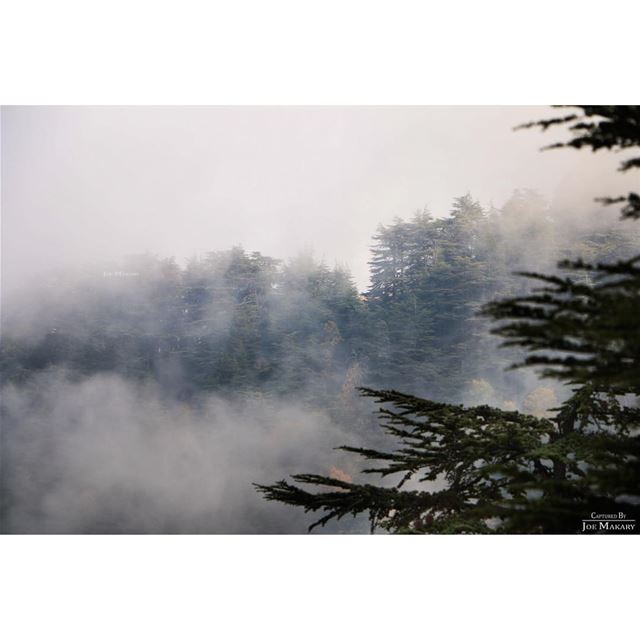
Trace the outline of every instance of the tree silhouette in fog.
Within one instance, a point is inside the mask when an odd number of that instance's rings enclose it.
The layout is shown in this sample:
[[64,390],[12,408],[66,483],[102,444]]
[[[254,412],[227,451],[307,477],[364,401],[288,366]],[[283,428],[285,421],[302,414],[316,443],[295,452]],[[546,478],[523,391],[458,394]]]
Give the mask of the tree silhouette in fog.
[[[625,513],[627,518],[639,517],[640,487],[640,255],[630,259],[593,263],[580,259],[562,261],[559,275],[523,273],[539,285],[532,291],[484,306],[483,312],[498,323],[493,332],[526,355],[515,367],[536,366],[540,375],[562,380],[571,387],[571,396],[549,417],[539,417],[483,406],[469,407],[440,403],[393,391],[361,390],[382,405],[378,414],[384,430],[401,444],[390,452],[350,446],[343,449],[375,463],[363,473],[401,477],[395,486],[361,484],[313,474],[293,475],[294,485],[284,480],[272,485],[257,485],[265,498],[324,514],[312,527],[349,515],[368,514],[373,531],[377,526],[392,532],[436,533],[475,532],[570,533],[581,531],[581,521],[592,513]],[[524,125],[546,128],[568,124],[573,139],[552,146],[615,150],[640,148],[640,107],[605,107],[577,107],[575,114]],[[640,218],[638,194],[604,198],[605,203],[624,202],[623,218]],[[640,168],[640,156],[622,161],[622,171]],[[321,487],[326,490],[316,493],[301,488],[298,484]],[[473,234],[462,246],[473,252]],[[401,278],[406,271],[402,267],[393,273]]]

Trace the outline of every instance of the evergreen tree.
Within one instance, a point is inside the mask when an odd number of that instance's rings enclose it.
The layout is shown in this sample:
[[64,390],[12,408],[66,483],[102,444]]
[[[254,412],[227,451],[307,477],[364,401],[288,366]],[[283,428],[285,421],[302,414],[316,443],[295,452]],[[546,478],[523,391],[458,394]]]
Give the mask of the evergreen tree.
[[416,214],[412,222],[406,222],[397,217],[390,227],[379,227],[372,250],[371,273],[371,286],[366,295],[370,321],[368,360],[369,381],[374,384],[387,384],[389,380],[394,380],[404,388],[415,391],[432,385],[435,378],[435,368],[430,360],[433,350],[432,314],[431,305],[425,301],[424,285],[434,266],[437,248],[437,229],[427,210]]
[[486,249],[483,234],[486,217],[481,205],[468,194],[454,200],[450,216],[445,222],[438,245],[438,255],[431,273],[423,288],[423,299],[431,304],[433,316],[433,332],[437,335],[436,376],[436,385],[434,389],[436,397],[451,400],[461,399],[463,389],[468,381],[475,377],[475,366],[478,361],[479,338],[483,332],[482,322],[476,314],[488,295],[487,286],[490,282]]
[[[401,442],[401,448],[389,452],[353,447],[340,448],[380,464],[362,470],[364,474],[386,476],[399,475],[401,480],[393,487],[354,483],[311,474],[293,475],[294,482],[332,489],[315,494],[283,480],[271,486],[257,486],[267,499],[326,513],[309,528],[349,515],[367,513],[373,530],[377,526],[394,533],[577,533],[590,512],[617,513],[621,510],[633,517],[639,514],[638,505],[624,493],[630,488],[637,497],[637,473],[631,466],[624,477],[611,472],[609,468],[623,466],[619,456],[637,457],[640,452],[640,442],[636,439],[629,445],[625,438],[608,428],[614,421],[619,428],[626,429],[638,424],[638,410],[621,407],[615,398],[600,398],[586,387],[564,404],[554,419],[549,419],[482,406],[467,408],[461,406],[434,402],[393,391],[362,390],[363,394],[385,405],[378,411],[385,431]],[[600,421],[597,428],[590,428],[595,419]]]
[[377,234],[373,239],[376,243],[371,249],[372,257],[370,262],[371,286],[368,296],[370,300],[387,300],[401,298],[406,290],[410,268],[409,256],[411,249],[411,227],[400,218],[396,217],[392,225],[386,227],[380,224]]
[[[575,106],[578,112],[566,116],[527,123],[522,128],[540,127],[544,130],[555,126],[568,124],[572,136],[570,140],[553,144],[549,148],[572,147],[578,149],[585,147],[595,152],[602,149],[618,151],[629,149],[637,149],[640,144],[640,107],[632,105],[619,106],[597,105]],[[605,196],[600,200],[608,204],[624,202],[622,213],[623,218],[640,219],[640,194],[631,191],[628,195],[615,197]],[[621,162],[619,170],[623,172],[640,168],[640,157],[629,157]]]
[[[283,480],[273,485],[256,487],[269,499],[325,513],[313,526],[350,514],[367,513],[373,530],[377,525],[394,532],[579,532],[581,521],[595,511],[601,514],[624,513],[627,520],[640,517],[640,330],[640,256],[612,263],[590,264],[577,260],[559,265],[570,273],[566,276],[528,274],[545,285],[530,294],[487,305],[485,313],[504,322],[494,330],[511,344],[533,352],[522,365],[544,366],[543,375],[560,378],[572,385],[572,393],[550,420],[483,406],[467,408],[434,402],[398,393],[363,389],[363,393],[393,407],[379,410],[386,432],[400,440],[401,448],[391,452],[349,447],[344,449],[383,465],[363,471],[384,476],[402,474],[397,487],[384,487],[307,474],[292,476],[299,483],[332,489],[314,494]],[[640,107],[584,107],[584,115],[539,122],[544,128],[569,121],[576,136],[569,146],[614,149],[640,147]],[[635,193],[625,198],[624,217],[640,217],[634,207]],[[425,489],[401,490],[414,476],[428,484]],[[623,170],[640,166],[640,158],[624,161]],[[577,281],[574,272],[589,273],[590,281]]]

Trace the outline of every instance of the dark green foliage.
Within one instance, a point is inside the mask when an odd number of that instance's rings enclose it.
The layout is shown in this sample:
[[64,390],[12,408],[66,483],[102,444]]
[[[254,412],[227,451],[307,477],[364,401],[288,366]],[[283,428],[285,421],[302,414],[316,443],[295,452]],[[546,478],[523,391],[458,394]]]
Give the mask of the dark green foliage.
[[[400,442],[400,448],[390,452],[350,447],[341,448],[378,464],[362,471],[382,477],[400,475],[400,481],[392,487],[341,481],[331,477],[303,474],[291,476],[295,482],[333,490],[313,494],[283,480],[271,486],[256,486],[266,499],[325,513],[311,528],[348,515],[367,514],[372,526],[399,533],[580,533],[582,522],[591,513],[626,513],[628,518],[640,517],[640,410],[622,406],[614,395],[603,396],[587,386],[566,401],[552,420],[481,406],[468,408],[428,401],[392,391],[382,392],[363,389],[364,394],[393,407],[378,412],[386,432]],[[425,488],[401,489],[407,483]]]
[[366,295],[367,309],[366,340],[360,353],[368,369],[367,384],[379,387],[393,386],[415,394],[427,394],[436,400],[463,401],[468,385],[475,379],[497,379],[507,363],[503,358],[495,356],[495,339],[491,338],[489,322],[477,312],[495,296],[522,295],[531,290],[526,280],[514,276],[514,272],[543,265],[553,269],[557,260],[586,253],[594,260],[625,256],[640,243],[638,234],[617,232],[595,220],[581,227],[553,218],[544,200],[533,191],[516,191],[501,210],[484,211],[469,195],[455,199],[449,218],[434,219],[426,212],[420,212],[407,222],[397,218],[390,226],[380,226],[374,239],[371,286]]
[[[442,229],[442,238],[438,248],[439,254],[431,274],[424,284],[423,289],[424,300],[438,301],[433,310],[434,320],[433,331],[438,336],[437,345],[438,363],[437,374],[440,381],[446,377],[455,388],[463,389],[465,385],[477,372],[476,367],[480,360],[478,352],[482,345],[479,338],[484,332],[484,328],[477,318],[477,311],[490,293],[489,261],[484,235],[487,222],[485,213],[477,202],[468,195],[454,200],[450,217]],[[440,388],[437,397],[448,397],[460,400],[460,393],[453,397]]]
[[[526,295],[531,289],[511,272],[583,253],[595,261],[619,257],[638,244],[638,238],[592,222],[575,232],[556,222],[543,201],[534,192],[518,191],[501,210],[483,211],[469,195],[454,200],[451,217],[434,219],[424,210],[406,222],[398,220],[379,229],[373,252],[376,263],[370,290],[359,296],[347,270],[327,267],[303,255],[285,264],[258,253],[248,253],[239,248],[209,254],[180,268],[174,261],[134,255],[118,265],[87,273],[70,287],[49,286],[37,295],[36,322],[27,313],[34,299],[5,305],[15,317],[5,326],[0,356],[4,381],[20,383],[38,371],[59,365],[81,375],[111,371],[128,377],[157,379],[169,394],[188,400],[202,392],[290,394],[330,410],[335,418],[348,423],[369,424],[370,418],[357,413],[354,408],[365,406],[354,391],[355,383],[385,388],[394,387],[441,401],[489,402],[516,409],[527,392],[523,376],[506,379],[501,372],[510,362],[505,352],[498,352],[489,322],[475,312],[495,296]],[[23,337],[5,329],[8,325],[37,327]],[[577,281],[583,284],[592,276],[585,271]]]
[[[54,283],[38,294],[37,330],[25,339],[5,330],[0,355],[5,381],[19,381],[50,366],[62,366],[78,373],[113,372],[137,378],[155,377],[171,392],[188,399],[200,392],[298,394],[321,406],[337,404],[351,371],[358,370],[358,379],[367,386],[394,387],[442,401],[468,401],[470,386],[494,384],[482,402],[518,402],[518,384],[503,382],[507,356],[498,355],[488,320],[477,315],[477,310],[496,296],[525,295],[531,290],[513,271],[553,264],[555,260],[583,254],[595,262],[627,255],[638,239],[628,232],[618,233],[605,224],[590,223],[575,231],[552,216],[543,200],[531,191],[517,191],[501,210],[484,211],[469,195],[454,199],[449,217],[435,219],[424,209],[408,221],[397,220],[379,228],[372,251],[372,280],[370,290],[359,296],[348,272],[338,267],[331,269],[303,255],[285,264],[259,253],[248,253],[239,248],[209,254],[180,268],[174,261],[138,255],[96,272],[88,272],[68,290]],[[17,317],[8,324],[28,327],[33,320],[19,316],[26,303],[6,305]]]
[[[617,151],[640,147],[640,106],[629,105],[619,106],[610,106],[593,105],[576,107],[581,112],[557,118],[553,118],[525,124],[521,127],[531,127],[538,126],[545,130],[550,127],[566,124],[573,135],[571,140],[551,145],[547,148],[572,147],[578,149],[586,147],[596,151],[603,149]],[[626,202],[621,212],[624,218],[640,218],[640,194],[632,192],[625,196],[600,198],[607,204]],[[640,156],[624,159],[620,165],[620,171],[627,171],[633,168],[640,168]]]
[[[386,476],[400,473],[401,479],[396,487],[387,488],[336,481],[332,478],[301,474],[292,477],[298,482],[320,486],[335,487],[338,491],[319,494],[311,494],[283,481],[271,487],[258,486],[267,499],[303,507],[307,510],[328,512],[313,527],[348,514],[368,513],[373,528],[379,526],[391,531],[482,532],[490,530],[485,522],[489,506],[501,497],[510,482],[510,476],[518,476],[534,466],[524,456],[552,432],[553,426],[549,421],[511,412],[504,412],[487,406],[470,408],[433,402],[393,391],[384,392],[362,389],[363,394],[394,408],[381,407],[379,414],[386,432],[401,442],[401,448],[388,453],[363,448],[343,447],[343,449],[384,465],[365,469],[362,473]],[[399,490],[415,476],[421,482],[427,482],[434,486],[429,490]]]
[[[284,266],[272,258],[236,248],[189,261],[185,269],[151,256],[134,257],[109,270],[89,272],[75,283],[63,285],[62,294],[47,286],[36,299],[35,312],[29,312],[35,298],[10,304],[12,332],[4,338],[0,355],[5,381],[18,381],[50,366],[62,366],[82,374],[110,371],[133,377],[157,377],[169,388],[181,388],[182,393],[226,389],[236,392],[259,390],[277,393],[303,389],[311,377],[326,377],[333,396],[339,393],[343,379],[332,379],[351,365],[363,306],[348,273],[339,268],[331,269],[308,258]],[[20,336],[20,326],[33,324],[31,332]]]
[[[435,218],[425,209],[407,221],[398,218],[378,229],[372,249],[370,290],[360,296],[348,272],[301,256],[287,263],[236,248],[192,260],[185,267],[150,256],[131,257],[106,271],[132,275],[113,278],[91,272],[60,293],[55,282],[41,293],[34,323],[21,305],[11,304],[15,333],[4,333],[0,356],[4,381],[21,384],[38,371],[59,365],[80,376],[109,371],[134,378],[156,378],[167,392],[194,402],[200,392],[277,394],[318,406],[362,437],[362,447],[344,449],[380,465],[365,472],[383,477],[383,487],[306,473],[293,477],[304,484],[331,489],[316,495],[284,481],[261,489],[268,498],[324,512],[320,523],[352,513],[368,513],[373,526],[404,532],[573,532],[590,510],[622,508],[634,513],[638,490],[638,418],[636,408],[640,374],[640,264],[632,257],[640,245],[638,231],[591,219],[579,222],[556,215],[536,192],[518,190],[501,209],[484,210],[469,194],[454,199],[449,217]],[[635,108],[625,106],[572,117],[575,147],[630,149],[637,140]],[[571,395],[556,411],[532,416],[514,410],[526,405],[522,372],[506,378],[501,372],[515,360],[571,385]],[[400,440],[400,449],[387,451],[378,431],[372,433],[368,409],[372,398],[385,406],[380,412],[387,434]],[[369,387],[402,389],[404,393],[371,391]],[[397,473],[403,486],[386,486]],[[19,328],[32,325],[38,329],[21,336]],[[367,386],[363,399],[353,390],[362,384]],[[497,351],[498,338],[512,349]],[[475,408],[455,404],[472,399]],[[531,278],[514,277],[513,272],[526,272]]]
[[413,392],[429,391],[435,397],[452,399],[459,398],[466,383],[473,377],[476,361],[468,351],[472,343],[469,337],[484,331],[475,314],[488,294],[488,265],[487,246],[484,239],[487,222],[486,214],[477,202],[468,195],[454,200],[450,218],[433,220],[427,211],[417,213],[410,223],[397,219],[388,227],[381,226],[374,238],[371,285],[366,295],[371,319],[371,343],[379,347],[371,350],[369,365],[371,383],[383,386],[392,384]]
[[[638,503],[640,499],[640,437],[628,435],[640,426],[640,410],[622,407],[613,396],[603,398],[587,387],[564,403],[552,421],[516,412],[506,412],[487,406],[470,407],[438,403],[392,391],[361,390],[386,406],[378,411],[384,430],[402,445],[392,452],[350,447],[341,448],[380,465],[363,469],[363,473],[384,476],[400,475],[400,480],[393,488],[339,481],[329,477],[304,474],[291,476],[299,483],[338,490],[313,494],[283,480],[271,486],[257,486],[267,499],[326,513],[311,528],[348,515],[367,513],[372,525],[396,533],[578,533],[583,519],[594,510],[603,513],[618,513],[621,509],[631,517],[640,514]],[[418,488],[424,482],[425,488],[401,490],[408,481]]]
[[582,278],[568,275],[564,277],[522,273],[544,285],[529,295],[489,304],[485,312],[499,320],[509,320],[493,331],[505,339],[504,346],[520,346],[532,353],[520,365],[543,366],[543,376],[559,378],[576,385],[592,384],[600,388],[622,394],[640,394],[640,273],[639,256],[630,260],[607,264],[592,265],[581,261],[560,263],[563,268],[587,274],[589,282]]
[[[391,452],[347,446],[345,450],[380,464],[362,472],[384,476],[401,474],[396,487],[340,482],[322,476],[303,474],[292,476],[295,482],[333,490],[313,494],[285,481],[257,488],[268,499],[325,513],[313,526],[350,514],[368,513],[373,531],[378,526],[392,532],[455,533],[459,532],[578,533],[589,514],[625,514],[626,519],[640,518],[640,275],[639,256],[607,263],[569,259],[558,264],[564,275],[524,273],[544,286],[485,306],[485,314],[501,322],[493,332],[505,339],[505,345],[530,352],[519,366],[541,366],[543,375],[563,380],[572,386],[571,396],[547,419],[482,406],[470,407],[439,403],[392,391],[363,390],[364,394],[392,407],[379,410],[386,432],[401,443]],[[468,279],[478,287],[492,284],[473,224],[480,218],[467,200],[454,212],[452,226],[460,218],[464,224],[453,228],[459,239],[449,247],[453,233],[440,245],[448,258],[441,283],[442,316],[455,325],[462,319],[446,312],[447,291],[455,291],[465,305],[473,305],[464,284]],[[583,114],[535,123],[544,127],[570,122],[574,140],[554,146],[624,149],[640,146],[640,110],[636,107],[583,107]],[[612,232],[608,230],[581,241],[584,246],[611,259]],[[624,217],[640,217],[637,195],[631,194],[623,211]],[[415,479],[430,484],[425,490],[401,488]],[[639,158],[624,161],[622,170],[640,167]],[[455,349],[459,341],[448,345],[451,366],[455,368]],[[514,262],[509,251],[502,254],[506,264]],[[503,227],[489,234],[490,244]]]

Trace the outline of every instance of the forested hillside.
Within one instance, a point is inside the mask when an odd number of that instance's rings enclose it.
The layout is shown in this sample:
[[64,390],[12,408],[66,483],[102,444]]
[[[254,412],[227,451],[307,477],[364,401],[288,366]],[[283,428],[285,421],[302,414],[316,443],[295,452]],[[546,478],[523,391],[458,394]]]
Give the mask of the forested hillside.
[[359,294],[347,270],[319,263],[304,255],[286,262],[237,247],[190,260],[183,269],[173,260],[148,255],[131,257],[116,265],[101,266],[73,275],[49,275],[38,292],[26,291],[6,308],[1,364],[5,382],[23,383],[36,371],[61,366],[80,376],[103,372],[157,380],[168,393],[187,400],[202,392],[294,394],[315,404],[343,411],[356,384],[399,389],[449,401],[486,401],[521,404],[526,390],[523,379],[511,375],[507,387],[502,373],[514,355],[497,350],[486,320],[477,316],[478,309],[489,300],[521,293],[527,281],[512,274],[531,268],[552,268],[558,259],[581,255],[595,262],[630,256],[640,243],[634,228],[624,232],[593,216],[589,223],[572,223],[572,217],[551,211],[540,196],[520,190],[500,209],[485,210],[469,195],[456,198],[447,216],[434,217],[426,208],[407,220],[398,218],[378,228],[371,249],[369,290]]
[[[308,526],[304,515],[264,501],[251,486],[300,469],[348,483],[360,468],[338,445],[388,447],[370,397],[361,397],[357,387],[387,388],[467,405],[491,405],[505,411],[521,410],[543,419],[566,398],[566,386],[538,379],[529,371],[504,371],[523,354],[499,348],[488,319],[476,313],[489,300],[525,293],[528,282],[512,273],[526,268],[553,272],[558,259],[585,255],[594,262],[633,255],[640,243],[635,227],[626,228],[599,209],[585,222],[565,211],[553,211],[533,192],[518,192],[502,207],[485,210],[469,195],[454,199],[450,213],[422,211],[378,227],[371,244],[369,288],[360,293],[346,268],[330,267],[304,254],[285,262],[238,247],[194,258],[181,267],[175,260],[148,255],[131,256],[116,264],[81,266],[71,272],[52,272],[3,300],[3,334],[1,343],[3,455],[0,519],[6,532],[300,532]],[[362,518],[331,524],[330,532],[364,532],[370,525]],[[583,270],[575,277],[590,278]]]

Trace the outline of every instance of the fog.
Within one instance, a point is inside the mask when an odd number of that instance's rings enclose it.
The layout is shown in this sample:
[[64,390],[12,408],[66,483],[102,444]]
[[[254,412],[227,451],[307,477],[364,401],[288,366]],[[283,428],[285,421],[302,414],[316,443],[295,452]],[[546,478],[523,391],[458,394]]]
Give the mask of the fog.
[[[626,193],[631,179],[615,171],[619,158],[562,150],[539,152],[541,147],[563,138],[563,132],[513,131],[513,126],[550,115],[548,107],[9,107],[2,110],[2,451],[2,531],[37,533],[302,533],[313,517],[260,499],[251,483],[270,483],[300,471],[360,480],[361,460],[334,450],[338,445],[389,447],[372,416],[372,403],[357,396],[356,386],[374,384],[449,402],[492,405],[544,415],[566,396],[567,388],[539,380],[533,371],[507,372],[510,360],[487,333],[488,320],[476,334],[455,314],[487,301],[481,292],[457,289],[451,306],[446,286],[415,290],[412,304],[404,307],[368,291],[372,238],[381,222],[390,240],[397,215],[407,219],[426,206],[436,219],[448,216],[454,197],[482,210],[481,236],[455,245],[464,253],[475,244],[489,255],[483,286],[496,278],[512,292],[522,290],[510,278],[515,269],[553,270],[560,256],[627,254],[640,246],[636,228],[618,222],[618,209],[593,203],[596,197]],[[360,518],[331,524],[328,532],[359,533],[369,530]],[[442,239],[446,223],[429,221],[432,237]],[[403,230],[417,238],[421,222],[412,221]],[[446,358],[461,349],[460,362]]]
[[562,209],[590,205],[594,196],[625,191],[629,179],[615,172],[617,158],[565,150],[540,153],[539,148],[557,140],[563,132],[512,131],[513,126],[550,115],[547,107],[7,107],[2,110],[2,271],[5,292],[51,268],[95,261],[116,260],[127,254],[149,252],[180,259],[237,245],[283,259],[307,248],[331,265],[336,261],[350,269],[360,289],[367,288],[368,245],[377,225],[427,205],[436,217],[448,214],[452,196],[470,192],[485,206],[502,204],[516,187],[536,189]]
[[[264,483],[293,472],[347,473],[340,465],[350,462],[332,448],[353,442],[353,437],[320,413],[292,401],[286,403],[260,398],[231,399],[212,394],[197,406],[168,400],[154,383],[137,384],[114,375],[95,375],[78,382],[63,371],[43,373],[25,387],[10,386],[3,391],[3,532],[26,533],[302,533],[310,523],[308,516],[261,500],[251,483]],[[366,532],[366,522],[348,519],[326,531]]]

